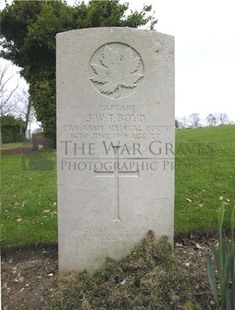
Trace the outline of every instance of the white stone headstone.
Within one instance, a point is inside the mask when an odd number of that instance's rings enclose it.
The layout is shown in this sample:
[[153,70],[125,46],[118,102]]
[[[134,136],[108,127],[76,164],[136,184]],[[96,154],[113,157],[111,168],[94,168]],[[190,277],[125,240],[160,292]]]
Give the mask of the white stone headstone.
[[136,243],[146,236],[151,229],[159,239],[164,234],[173,240],[174,214],[174,85],[174,37],[156,32],[126,28],[96,28],[65,32],[57,35],[57,148],[58,170],[59,248],[59,269],[61,273],[84,270],[93,271],[100,267],[108,256],[118,260],[129,253]]

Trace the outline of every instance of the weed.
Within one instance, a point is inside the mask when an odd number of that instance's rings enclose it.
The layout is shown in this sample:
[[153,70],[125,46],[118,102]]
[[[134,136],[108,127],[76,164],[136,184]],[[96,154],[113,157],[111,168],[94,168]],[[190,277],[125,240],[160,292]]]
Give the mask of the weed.
[[223,202],[221,206],[218,210],[218,220],[219,242],[218,246],[211,245],[211,249],[213,254],[216,267],[218,271],[218,287],[215,275],[215,270],[213,273],[213,265],[211,260],[208,256],[207,263],[207,269],[208,277],[212,292],[214,296],[217,305],[220,310],[231,310],[235,309],[235,250],[235,240],[234,236],[235,222],[235,206],[233,210],[231,217],[231,240],[228,241],[223,239],[223,232],[222,234],[224,215],[225,209],[225,205]]

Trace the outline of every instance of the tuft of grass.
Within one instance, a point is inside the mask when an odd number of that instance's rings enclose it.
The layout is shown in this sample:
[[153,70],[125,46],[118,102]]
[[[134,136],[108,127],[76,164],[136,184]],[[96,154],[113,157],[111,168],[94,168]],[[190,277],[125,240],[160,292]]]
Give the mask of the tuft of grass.
[[[151,230],[145,239],[137,246],[133,250],[130,254],[119,262],[107,258],[105,264],[102,268],[92,275],[89,274],[85,271],[76,275],[71,275],[62,280],[58,290],[53,297],[52,301],[48,308],[52,310],[79,309],[85,310],[96,309],[102,310],[105,309],[133,309],[137,310],[152,309],[164,310],[181,308],[182,309],[198,309],[196,301],[192,300],[191,292],[193,291],[193,286],[186,274],[181,264],[177,259],[168,240],[165,236],[157,242]],[[191,304],[191,308],[186,306]]]

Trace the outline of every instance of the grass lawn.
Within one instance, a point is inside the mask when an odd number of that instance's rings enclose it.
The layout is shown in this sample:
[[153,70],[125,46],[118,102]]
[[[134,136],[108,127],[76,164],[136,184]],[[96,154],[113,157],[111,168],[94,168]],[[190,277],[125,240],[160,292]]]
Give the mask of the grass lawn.
[[17,148],[22,147],[32,147],[32,143],[30,142],[19,142],[17,143],[6,143],[2,145],[0,145],[0,150],[5,150]]
[[[235,126],[220,126],[222,127],[176,130],[176,174],[175,197],[175,232],[203,232],[217,231],[217,209],[221,202],[219,199],[222,195],[224,201],[227,202],[226,208],[225,225],[229,226],[230,207],[235,205]],[[53,169],[46,170],[28,169],[28,155],[7,155],[1,157],[2,175],[1,228],[2,246],[19,244],[42,243],[52,243],[57,242],[57,205],[56,182],[56,153],[53,149],[49,151],[39,151],[42,156],[53,163]],[[6,149],[4,144],[1,149]]]
[[53,162],[53,170],[34,170],[28,169],[27,154],[23,155],[10,155],[2,156],[1,160],[2,172],[2,182],[1,218],[2,222],[1,227],[1,237],[3,245],[29,244],[32,243],[49,243],[57,241],[57,229],[56,174],[56,154],[54,150],[44,152],[40,151],[44,157]]
[[176,170],[175,193],[175,232],[204,231],[216,231],[217,227],[217,207],[221,204],[220,197],[227,203],[226,208],[225,225],[230,228],[229,219],[231,212],[231,206],[235,205],[235,126],[223,126],[216,127],[193,129],[177,130],[176,135]]

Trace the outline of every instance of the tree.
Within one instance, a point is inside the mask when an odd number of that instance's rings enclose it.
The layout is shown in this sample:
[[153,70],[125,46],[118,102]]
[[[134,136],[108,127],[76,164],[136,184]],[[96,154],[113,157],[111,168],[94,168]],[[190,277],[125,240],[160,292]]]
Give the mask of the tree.
[[26,137],[26,131],[28,127],[35,119],[34,115],[34,111],[31,100],[29,94],[27,90],[23,89],[16,97],[15,100],[17,107],[17,108],[14,114],[25,121],[25,129],[24,134]]
[[217,122],[217,118],[215,114],[209,114],[206,118],[207,122],[209,126],[216,126]]
[[218,116],[218,119],[220,123],[220,125],[224,125],[229,123],[229,119],[228,115],[224,113],[220,113]]
[[[9,85],[14,76],[15,75],[11,72],[13,71],[9,72],[9,66],[1,66],[0,69],[0,116],[2,120],[2,117],[10,113],[13,113],[15,109],[15,106],[12,101],[12,98],[16,91],[18,87],[18,83],[14,84],[12,88]],[[2,143],[2,126],[0,126],[0,146]]]
[[191,124],[193,125],[191,126],[196,128],[200,126],[200,120],[199,113],[191,113],[193,114],[189,115],[189,119]]
[[21,75],[25,78],[29,85],[29,91],[36,115],[38,121],[41,121],[46,136],[55,139],[56,119],[56,80],[55,76],[56,62],[56,46],[55,37],[58,32],[62,32],[74,29],[78,29],[94,27],[108,27],[112,26],[125,27],[137,27],[142,25],[146,25],[149,21],[153,21],[152,25],[156,22],[150,14],[151,6],[144,6],[141,12],[133,11],[127,17],[125,14],[128,8],[128,4],[120,4],[118,0],[97,1],[93,0],[86,5],[83,1],[81,4],[71,7],[61,1],[14,1],[12,5],[7,5],[1,14],[1,19],[3,47],[2,56],[22,68]]
[[175,128],[183,129],[188,127],[188,121],[187,117],[183,116],[185,117],[177,118],[175,120]]
[[[9,115],[14,116],[25,121],[25,127],[23,131],[24,135],[25,135],[29,122],[33,120],[33,111],[31,103],[31,99],[30,101],[28,91],[24,89],[20,89],[19,86],[18,81],[13,81],[15,75],[12,70],[10,66],[1,66],[0,69],[0,110],[1,108],[0,117]],[[0,134],[1,137],[1,131]]]
[[22,119],[18,118],[13,115],[5,115],[0,117],[1,124],[2,142],[5,143],[9,143],[20,142],[24,141],[25,136],[24,135],[25,127],[25,123]]
[[18,83],[13,83],[13,87],[8,86],[11,82],[14,76],[15,75],[11,72],[13,71],[9,72],[10,70],[9,66],[1,66],[0,69],[0,114],[1,116],[9,114],[14,112],[15,106],[11,99],[15,93],[18,88]]
[[178,120],[176,117],[175,122],[175,127],[177,130],[180,126],[179,118]]

